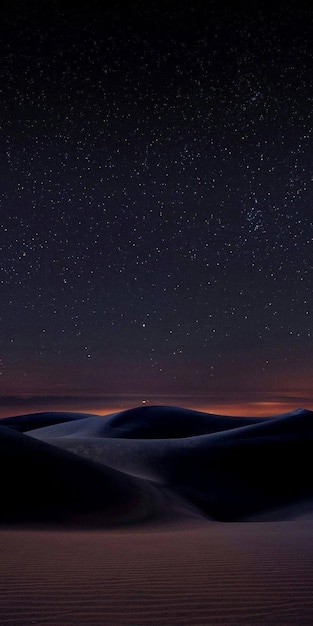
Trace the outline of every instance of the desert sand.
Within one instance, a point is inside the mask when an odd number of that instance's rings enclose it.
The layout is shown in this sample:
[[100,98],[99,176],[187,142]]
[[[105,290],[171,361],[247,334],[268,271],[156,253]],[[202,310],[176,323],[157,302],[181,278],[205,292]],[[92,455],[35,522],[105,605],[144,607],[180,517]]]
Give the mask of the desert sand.
[[181,624],[188,626],[243,625],[311,625],[313,613],[312,575],[313,561],[313,525],[311,521],[225,524],[221,523],[190,524],[186,527],[172,525],[159,528],[147,528],[135,531],[44,531],[6,530],[0,531],[1,609],[0,623],[18,626],[34,624],[50,626],[62,625],[155,626]]
[[165,407],[145,407],[104,417],[74,414],[42,414],[3,419],[0,429],[1,502],[0,529],[0,624],[17,626],[46,625],[170,626],[174,624],[197,626],[266,624],[303,626],[313,624],[313,492],[311,468],[313,429],[313,413],[303,410],[268,418],[230,418]]

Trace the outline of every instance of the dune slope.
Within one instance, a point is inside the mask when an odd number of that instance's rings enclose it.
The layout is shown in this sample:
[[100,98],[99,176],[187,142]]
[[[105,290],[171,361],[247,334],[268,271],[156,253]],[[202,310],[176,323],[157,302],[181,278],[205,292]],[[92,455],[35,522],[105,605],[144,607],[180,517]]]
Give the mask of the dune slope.
[[[118,471],[153,484],[185,502],[186,507],[196,507],[204,516],[218,520],[233,521],[249,519],[253,516],[272,514],[273,510],[313,499],[313,485],[310,460],[313,448],[313,414],[303,409],[290,413],[264,419],[227,418],[165,407],[154,407],[152,412],[141,409],[123,412],[109,417],[92,417],[44,428],[29,432],[31,436]],[[185,437],[186,432],[191,430],[194,421],[193,433],[206,427],[206,434]],[[157,430],[163,433],[163,438],[154,439]],[[141,433],[141,437],[133,438],[134,432]],[[218,430],[219,418],[222,426]],[[142,438],[144,431],[148,436]]]
[[74,436],[81,437],[92,436],[110,438],[137,439],[175,439],[214,433],[264,422],[263,418],[228,417],[175,407],[151,406],[147,407],[140,407],[105,416],[83,416],[79,423],[73,420],[69,420],[65,423],[38,424],[36,428],[46,427],[42,434],[53,436]]
[[43,413],[35,413],[10,417],[3,419],[2,425],[18,432],[26,432],[35,429],[66,422],[92,417],[92,415],[79,413],[67,412],[45,412]]
[[165,507],[163,495],[150,484],[73,454],[4,427],[0,427],[0,453],[1,497],[0,524],[33,523],[103,526],[138,522],[154,516],[162,516]]

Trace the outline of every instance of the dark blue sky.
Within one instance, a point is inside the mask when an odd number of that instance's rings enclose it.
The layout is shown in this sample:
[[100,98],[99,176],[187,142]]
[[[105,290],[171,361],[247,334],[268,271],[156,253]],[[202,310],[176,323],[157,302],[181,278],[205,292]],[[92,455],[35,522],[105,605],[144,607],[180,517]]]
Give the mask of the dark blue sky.
[[1,145],[0,164],[1,414],[58,407],[99,410],[148,402],[211,407],[228,405],[267,412],[289,405],[313,406],[311,391],[312,374],[313,166],[313,9],[305,1],[264,8],[264,3],[170,2],[104,2],[15,1],[2,4],[1,37],[0,101]]

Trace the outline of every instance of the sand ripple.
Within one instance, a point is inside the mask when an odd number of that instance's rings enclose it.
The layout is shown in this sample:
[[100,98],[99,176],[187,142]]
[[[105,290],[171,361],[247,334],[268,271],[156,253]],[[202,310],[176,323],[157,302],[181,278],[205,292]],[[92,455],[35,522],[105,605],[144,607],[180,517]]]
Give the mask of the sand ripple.
[[288,625],[301,626],[312,624],[313,606],[312,568],[313,564],[313,522],[224,525],[220,524],[197,525],[184,530],[164,530],[151,533],[140,532],[62,532],[0,531],[1,556],[1,580],[0,593],[2,604],[0,624],[5,625],[27,626],[34,624],[52,626],[61,625],[160,626],[182,624],[190,626]]

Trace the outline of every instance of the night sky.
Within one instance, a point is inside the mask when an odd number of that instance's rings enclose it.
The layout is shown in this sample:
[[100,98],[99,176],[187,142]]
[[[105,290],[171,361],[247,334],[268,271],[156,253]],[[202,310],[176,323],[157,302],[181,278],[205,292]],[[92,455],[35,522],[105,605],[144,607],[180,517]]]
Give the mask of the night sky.
[[299,406],[313,409],[312,312],[313,230],[313,10],[309,2],[279,3],[266,10],[262,2],[173,1],[75,2],[10,0],[1,3],[0,134],[0,279],[1,307],[0,412],[2,416],[41,410],[76,410],[100,413],[143,404],[172,404],[236,414],[269,414]]

